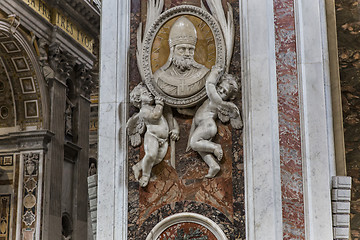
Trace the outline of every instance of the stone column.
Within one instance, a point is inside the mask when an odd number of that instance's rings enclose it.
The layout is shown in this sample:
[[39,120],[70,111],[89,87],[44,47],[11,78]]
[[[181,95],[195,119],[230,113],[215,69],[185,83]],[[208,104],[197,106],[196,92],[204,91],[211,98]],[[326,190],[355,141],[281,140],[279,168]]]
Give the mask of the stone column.
[[51,108],[50,128],[54,135],[53,140],[49,145],[49,154],[45,164],[45,177],[44,192],[46,193],[44,197],[44,206],[43,233],[42,235],[44,239],[60,239],[62,226],[61,203],[62,181],[64,154],[64,140],[65,132],[64,117],[66,98],[66,85],[61,81],[57,79],[53,79],[50,84]]
[[113,0],[104,2],[102,7],[101,46],[100,80],[99,125],[99,144],[98,173],[98,192],[97,239],[116,240],[123,240],[127,239],[127,150],[126,131],[128,92],[127,81],[128,83],[128,53],[130,41],[129,33],[130,31],[130,0]]
[[45,177],[44,192],[46,193],[44,197],[44,208],[43,230],[42,237],[45,239],[60,239],[62,230],[62,215],[61,208],[62,182],[64,153],[64,147],[65,131],[64,116],[66,105],[66,79],[70,70],[68,61],[61,53],[59,45],[55,43],[50,46],[50,58],[49,60],[51,68],[53,72],[49,74],[50,104],[50,131],[54,133],[53,141],[49,144],[49,152],[48,157],[45,161]]
[[[77,180],[74,184],[75,189],[74,193],[77,194],[75,196],[74,220],[73,232],[72,237],[75,239],[87,239],[87,226],[88,204],[87,171],[88,167],[89,139],[89,126],[90,106],[90,102],[83,92],[78,98],[78,106],[76,114],[77,123],[74,125],[77,125],[77,139],[76,143],[81,149],[78,154],[78,158],[76,163],[75,172],[76,177],[77,175]],[[82,87],[86,86],[90,83],[84,82],[85,79],[91,79],[90,75],[86,73],[86,76],[80,76],[76,77],[76,80],[79,81]]]

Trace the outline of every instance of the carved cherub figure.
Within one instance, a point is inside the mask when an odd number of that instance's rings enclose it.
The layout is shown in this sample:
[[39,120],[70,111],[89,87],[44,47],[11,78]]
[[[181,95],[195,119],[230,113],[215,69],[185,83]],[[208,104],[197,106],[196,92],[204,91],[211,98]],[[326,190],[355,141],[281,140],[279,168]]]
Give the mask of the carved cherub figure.
[[206,88],[208,98],[198,109],[195,114],[193,121],[189,138],[188,147],[198,152],[202,158],[207,164],[209,168],[208,174],[204,177],[213,178],[220,170],[220,165],[216,162],[221,160],[223,156],[223,151],[221,145],[211,141],[213,137],[217,134],[217,126],[215,121],[218,117],[223,123],[230,121],[232,127],[238,129],[242,128],[242,119],[238,107],[230,101],[234,100],[238,89],[238,85],[235,79],[235,77],[229,74],[225,74],[221,77],[223,70],[220,66],[214,66],[211,71],[207,79]]
[[[179,138],[179,128],[177,122],[172,116],[172,114],[166,113],[164,114],[164,104],[163,100],[159,98],[155,98],[155,106],[153,105],[154,101],[154,97],[143,84],[139,84],[134,88],[130,94],[130,102],[136,107],[140,109],[139,113],[134,114],[127,122],[128,132],[130,136],[131,144],[134,147],[141,145],[141,136],[145,131],[144,140],[144,147],[145,155],[142,160],[137,163],[133,168],[135,179],[139,181],[141,187],[146,187],[149,181],[151,172],[153,166],[159,164],[164,158],[168,148],[168,136],[176,142]],[[140,172],[142,169],[142,176],[139,180]],[[173,127],[169,132],[169,125]],[[173,124],[168,124],[168,121],[172,121]]]

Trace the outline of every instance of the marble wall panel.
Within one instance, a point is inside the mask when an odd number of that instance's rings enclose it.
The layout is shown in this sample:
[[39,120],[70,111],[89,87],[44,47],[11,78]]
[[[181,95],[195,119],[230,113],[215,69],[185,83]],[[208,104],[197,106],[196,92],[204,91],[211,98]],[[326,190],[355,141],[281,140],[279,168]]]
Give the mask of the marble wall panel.
[[352,239],[360,239],[360,151],[360,67],[360,17],[359,13],[360,9],[360,5],[358,1],[354,0],[345,1],[335,0],[338,42],[339,65],[341,86],[344,128],[344,132],[346,159],[347,175],[352,177],[351,215],[351,231]]
[[[145,239],[153,227],[164,218],[176,213],[187,212],[199,213],[211,219],[221,227],[229,239],[245,239],[244,179],[242,131],[233,129],[228,125],[218,122],[218,133],[213,142],[221,143],[224,153],[224,157],[220,164],[222,169],[214,179],[205,179],[208,167],[198,154],[192,150],[186,152],[187,145],[192,119],[178,113],[173,114],[179,124],[180,130],[180,139],[176,144],[176,170],[170,166],[170,150],[162,162],[153,168],[152,177],[147,187],[141,188],[135,179],[131,169],[144,155],[143,146],[136,148],[128,147],[128,167],[129,171],[128,182],[129,195],[128,216],[128,239]],[[129,74],[129,93],[141,80],[136,61],[136,31],[141,21],[145,21],[146,15],[146,0],[132,0],[131,7],[131,22]],[[239,0],[228,0],[234,10],[236,35],[233,59],[230,68],[230,73],[240,77],[240,40],[239,17]],[[173,0],[165,0],[165,9],[184,4],[200,6],[200,0],[189,0],[185,1]],[[129,117],[137,111],[135,107],[129,107]],[[241,93],[235,102],[241,110]],[[226,1],[223,1],[225,7]]]
[[275,40],[276,65],[279,121],[279,136],[280,156],[281,178],[283,229],[283,239],[305,239],[305,227],[304,210],[303,187],[301,144],[300,119],[300,111],[298,91],[298,87],[299,83],[296,65],[297,61],[295,23],[294,0],[274,0]]

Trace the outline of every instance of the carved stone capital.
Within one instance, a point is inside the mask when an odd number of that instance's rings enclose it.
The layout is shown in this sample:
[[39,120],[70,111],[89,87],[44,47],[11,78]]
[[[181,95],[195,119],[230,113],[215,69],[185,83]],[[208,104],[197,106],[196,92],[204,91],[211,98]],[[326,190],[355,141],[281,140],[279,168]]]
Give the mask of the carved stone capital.
[[54,73],[53,77],[65,82],[66,82],[66,79],[70,77],[70,73],[72,72],[76,62],[76,58],[73,55],[66,51],[62,50],[59,43],[56,42],[49,45],[49,64],[50,68],[54,71]]
[[85,97],[89,97],[94,86],[95,85],[93,79],[93,74],[91,70],[92,69],[85,68],[87,67],[83,64],[80,64],[76,69],[75,73],[76,75],[75,77],[77,81],[78,81],[80,94],[86,95],[85,96]]

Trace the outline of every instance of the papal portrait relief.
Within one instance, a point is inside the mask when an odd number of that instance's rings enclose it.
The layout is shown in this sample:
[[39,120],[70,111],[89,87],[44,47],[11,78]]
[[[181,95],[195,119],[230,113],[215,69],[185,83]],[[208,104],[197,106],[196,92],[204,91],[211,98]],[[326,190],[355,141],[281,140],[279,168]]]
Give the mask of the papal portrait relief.
[[193,23],[186,17],[184,16],[178,18],[171,28],[168,41],[170,49],[170,53],[166,63],[159,69],[155,72],[154,77],[155,82],[162,91],[171,96],[178,97],[188,97],[200,91],[204,86],[209,69],[205,66],[195,61],[194,57],[197,39],[197,32]]
[[163,98],[165,103],[170,106],[183,108],[194,106],[206,98],[205,83],[212,67],[216,64],[221,66],[225,66],[225,54],[226,49],[223,35],[220,27],[218,23],[211,14],[199,8],[187,5],[174,8],[169,10],[160,15],[144,37],[143,45],[141,55],[141,69],[143,80],[153,95]]

